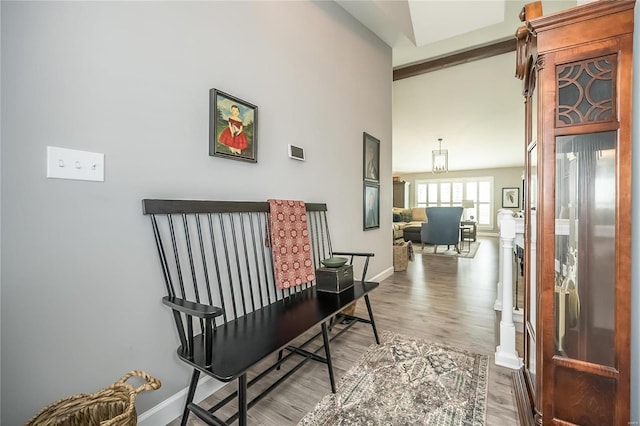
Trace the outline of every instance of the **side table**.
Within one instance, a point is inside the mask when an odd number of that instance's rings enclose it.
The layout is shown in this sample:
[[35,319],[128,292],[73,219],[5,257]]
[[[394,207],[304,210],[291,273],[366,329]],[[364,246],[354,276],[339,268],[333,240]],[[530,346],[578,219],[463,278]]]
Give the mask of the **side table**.
[[469,220],[470,221],[461,221],[460,224],[461,227],[469,227],[470,229],[468,235],[465,237],[468,238],[470,242],[471,241],[475,242],[476,240],[477,223],[478,222]]
[[[466,226],[461,225],[460,228],[460,243],[459,251],[462,252],[466,252],[466,253],[470,252],[470,244],[472,240],[472,238],[471,234],[474,230],[475,229],[470,226]],[[467,246],[467,248],[468,249],[464,250],[464,244],[466,240]],[[473,241],[475,241],[475,238],[473,238]]]

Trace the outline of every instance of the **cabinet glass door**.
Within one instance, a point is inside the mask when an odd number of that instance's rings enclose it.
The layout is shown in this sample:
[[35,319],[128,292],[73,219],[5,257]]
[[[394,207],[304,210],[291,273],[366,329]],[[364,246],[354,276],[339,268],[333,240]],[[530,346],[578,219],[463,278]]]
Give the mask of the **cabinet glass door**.
[[538,187],[538,159],[537,136],[538,114],[538,90],[536,84],[538,70],[534,66],[530,71],[529,79],[530,95],[527,99],[526,108],[526,113],[528,117],[526,130],[527,138],[527,159],[525,204],[527,225],[525,238],[526,242],[525,253],[526,275],[525,298],[525,354],[525,368],[529,376],[529,383],[531,390],[535,393],[537,369],[536,357],[537,351],[536,338],[537,322],[537,303],[536,258]]
[[555,251],[555,353],[560,356],[612,367],[615,365],[615,281],[616,149],[617,132],[609,132],[556,137]]
[[537,196],[538,187],[537,180],[537,146],[534,142],[528,153],[528,203],[529,207],[528,216],[529,223],[528,230],[527,271],[528,275],[526,325],[526,333],[527,345],[526,368],[530,377],[530,383],[533,389],[535,389],[536,381],[536,329],[537,307],[536,270],[536,218]]

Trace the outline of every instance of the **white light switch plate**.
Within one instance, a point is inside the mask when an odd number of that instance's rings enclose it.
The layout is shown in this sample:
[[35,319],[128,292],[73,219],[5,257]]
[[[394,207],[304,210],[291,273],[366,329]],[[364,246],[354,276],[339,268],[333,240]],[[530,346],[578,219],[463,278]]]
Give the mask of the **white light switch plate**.
[[96,181],[104,181],[104,154],[47,146],[47,178]]

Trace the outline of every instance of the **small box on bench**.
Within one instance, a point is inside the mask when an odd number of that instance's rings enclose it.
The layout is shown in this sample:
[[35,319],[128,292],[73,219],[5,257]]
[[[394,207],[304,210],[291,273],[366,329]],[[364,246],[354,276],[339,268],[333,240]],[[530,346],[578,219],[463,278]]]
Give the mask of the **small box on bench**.
[[335,268],[331,268],[321,267],[316,270],[316,277],[317,291],[329,292],[334,293],[339,293],[349,288],[353,287],[354,280],[353,277],[353,265],[345,265]]

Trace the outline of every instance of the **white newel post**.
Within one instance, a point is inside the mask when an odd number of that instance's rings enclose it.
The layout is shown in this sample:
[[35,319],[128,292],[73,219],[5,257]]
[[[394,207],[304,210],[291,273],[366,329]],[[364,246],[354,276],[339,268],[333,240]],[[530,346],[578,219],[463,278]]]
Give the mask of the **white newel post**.
[[[505,257],[503,248],[502,237],[499,240],[499,266],[498,273],[499,273],[497,285],[496,300],[494,304],[494,310],[502,310],[502,299],[503,293],[502,289],[503,285],[503,266],[505,263]],[[501,227],[502,218],[508,216],[512,216],[512,211],[505,209],[499,209],[497,216],[497,222],[499,230]],[[509,254],[507,258],[509,261],[506,263],[510,264],[511,254]]]
[[501,267],[502,275],[502,312],[500,326],[500,345],[496,348],[495,359],[495,364],[514,369],[518,369],[523,365],[516,351],[515,344],[516,331],[513,319],[513,281],[512,266],[510,261],[513,248],[513,244],[516,234],[516,222],[511,214],[507,215],[503,214],[500,223],[500,235],[501,257],[502,263]]

